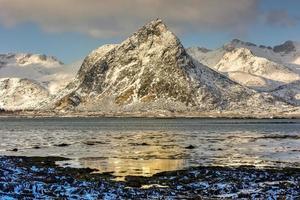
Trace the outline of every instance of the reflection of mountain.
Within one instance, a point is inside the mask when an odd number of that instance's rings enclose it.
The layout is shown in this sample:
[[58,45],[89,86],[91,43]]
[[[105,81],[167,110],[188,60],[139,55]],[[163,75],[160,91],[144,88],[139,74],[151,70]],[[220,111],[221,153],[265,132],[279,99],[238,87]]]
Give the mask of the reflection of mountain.
[[85,167],[88,167],[98,169],[102,172],[109,172],[114,171],[114,174],[118,176],[133,175],[149,176],[159,172],[176,170],[185,167],[185,160],[188,155],[184,148],[184,144],[182,144],[182,135],[177,135],[165,132],[150,131],[146,132],[138,132],[122,133],[122,135],[117,136],[111,135],[112,147],[107,149],[107,152],[99,156],[105,156],[110,155],[109,158],[98,158],[92,157],[79,159],[79,163]]
[[172,171],[181,169],[185,167],[185,161],[182,159],[151,159],[147,160],[139,159],[130,159],[110,158],[106,159],[100,158],[83,158],[79,160],[81,166],[90,168],[97,169],[101,172],[114,172],[113,174],[117,176],[123,177],[128,175],[145,176],[150,176],[157,173],[165,171]]

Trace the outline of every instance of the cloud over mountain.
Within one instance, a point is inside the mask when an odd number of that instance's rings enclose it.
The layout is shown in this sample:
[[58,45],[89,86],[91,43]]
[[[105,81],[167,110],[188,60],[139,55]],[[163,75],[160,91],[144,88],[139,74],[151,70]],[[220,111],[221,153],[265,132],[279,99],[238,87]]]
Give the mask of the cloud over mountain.
[[44,30],[48,32],[77,32],[100,38],[120,36],[126,35],[141,25],[145,22],[157,17],[162,18],[170,25],[172,29],[179,33],[184,31],[215,30],[213,29],[237,32],[245,30],[248,25],[256,20],[259,12],[258,5],[259,0],[227,0],[225,1],[213,0],[113,0],[108,1],[102,0],[47,0],[43,1],[39,0],[0,0],[0,24],[7,26],[13,26],[23,23],[33,23],[38,25]]

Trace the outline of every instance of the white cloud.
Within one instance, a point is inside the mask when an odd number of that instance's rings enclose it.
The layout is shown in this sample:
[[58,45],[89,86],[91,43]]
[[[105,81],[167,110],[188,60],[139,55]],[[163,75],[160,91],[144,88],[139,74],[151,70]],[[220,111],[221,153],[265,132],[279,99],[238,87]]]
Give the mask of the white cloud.
[[178,32],[206,30],[215,30],[213,29],[228,31],[235,33],[245,30],[248,25],[257,19],[258,11],[258,0],[108,0],[11,0],[0,0],[0,24],[7,26],[14,26],[19,24],[28,22],[37,24],[44,30],[48,32],[80,32],[95,37],[103,38],[108,37],[123,36],[135,31],[135,29],[150,20],[157,18],[162,18],[174,30]]

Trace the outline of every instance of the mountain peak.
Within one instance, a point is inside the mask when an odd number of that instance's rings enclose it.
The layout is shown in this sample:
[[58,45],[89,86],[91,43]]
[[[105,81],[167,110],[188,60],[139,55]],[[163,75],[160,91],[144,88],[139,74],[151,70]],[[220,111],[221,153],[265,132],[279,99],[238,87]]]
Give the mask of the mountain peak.
[[[190,110],[196,111],[215,110],[225,109],[226,110],[234,110],[237,108],[246,109],[247,105],[257,105],[258,107],[265,102],[263,99],[257,99],[258,94],[253,91],[243,87],[211,69],[195,61],[187,54],[185,49],[178,38],[167,27],[162,21],[158,19],[146,24],[135,33],[119,45],[113,46],[106,46],[97,50],[98,53],[88,56],[85,60],[75,80],[67,86],[65,90],[55,99],[52,105],[59,110],[87,111],[116,112],[132,112],[159,111],[159,110],[179,112]],[[240,99],[248,99],[243,103]]]
[[292,52],[292,51],[296,51],[296,48],[294,42],[290,40],[287,41],[280,45],[274,46],[273,51],[277,53],[287,53],[285,54]]
[[242,44],[240,45],[251,46],[258,46],[256,44],[249,42],[243,41],[239,39],[233,39],[230,43],[231,45]]
[[26,65],[36,64],[55,65],[63,65],[63,63],[54,57],[53,56],[49,56],[42,54],[23,53],[9,53],[5,54],[0,54],[0,59],[1,63],[14,63],[25,66]]
[[161,31],[168,30],[168,29],[166,25],[163,21],[164,20],[158,19],[154,20],[153,20],[148,23],[149,24],[144,25],[141,29],[148,29],[152,30],[157,29],[157,28],[161,30]]
[[[165,37],[166,42],[167,41],[174,40],[178,40],[176,36],[172,33],[161,19],[158,19],[151,21],[142,27],[130,37],[128,39],[132,42],[142,43],[150,39],[151,40],[157,38]],[[124,42],[126,43],[126,39]]]
[[204,53],[207,53],[212,51],[213,50],[203,47],[189,47],[188,50],[189,52],[194,51],[194,52],[197,51]]

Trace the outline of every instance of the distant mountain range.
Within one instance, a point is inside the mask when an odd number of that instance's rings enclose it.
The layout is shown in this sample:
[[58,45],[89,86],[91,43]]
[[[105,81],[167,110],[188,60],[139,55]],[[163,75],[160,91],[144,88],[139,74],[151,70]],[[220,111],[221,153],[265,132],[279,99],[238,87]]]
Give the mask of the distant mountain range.
[[[225,112],[237,114],[241,116],[253,116],[260,114],[272,116],[297,111],[300,104],[300,73],[300,44],[289,41],[281,45],[273,47],[258,46],[254,44],[235,39],[229,43],[215,50],[197,47],[185,49],[178,38],[173,34],[161,20],[154,20],[140,29],[122,43],[113,45],[105,45],[97,49],[85,58],[80,68],[75,65],[65,66],[54,58],[40,55],[14,54],[0,55],[0,99],[0,108],[7,110],[35,110],[39,112],[76,113],[119,113],[158,113],[180,113],[181,115],[193,113],[220,113]],[[27,92],[21,93],[19,88],[25,88]]]
[[245,86],[260,92],[267,92],[274,96],[278,97],[289,103],[296,105],[300,105],[300,92],[296,86],[300,79],[300,44],[297,42],[288,41],[281,45],[273,47],[267,47],[262,45],[258,46],[252,43],[240,41],[241,40],[234,39],[228,44],[215,50],[209,50],[201,48],[190,48],[186,51],[196,60],[225,75],[231,79]]
[[[35,109],[40,102],[46,99],[50,98],[50,96],[55,95],[58,91],[66,86],[74,77],[80,65],[81,64],[76,63],[69,65],[65,65],[56,59],[56,58],[44,55],[18,53],[16,54],[10,53],[8,54],[0,54],[0,108],[11,110]],[[22,87],[24,90],[22,93]]]

